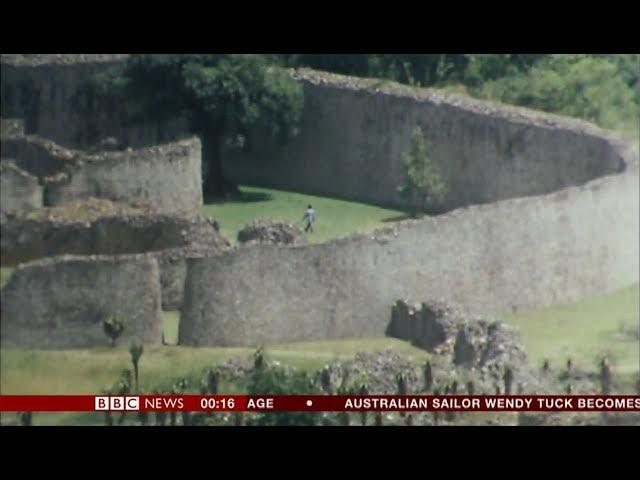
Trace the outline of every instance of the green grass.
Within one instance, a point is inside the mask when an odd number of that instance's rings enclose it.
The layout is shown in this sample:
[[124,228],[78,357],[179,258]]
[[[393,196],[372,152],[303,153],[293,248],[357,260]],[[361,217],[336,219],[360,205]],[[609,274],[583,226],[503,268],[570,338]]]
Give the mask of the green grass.
[[[533,363],[541,364],[544,359],[549,359],[553,366],[562,367],[570,356],[576,366],[592,369],[603,354],[610,356],[617,374],[636,375],[640,368],[640,351],[638,340],[621,334],[621,326],[631,327],[639,323],[638,304],[640,299],[639,286],[635,285],[610,294],[599,296],[579,303],[532,311],[504,317],[507,322],[520,328],[527,355]],[[72,394],[94,393],[110,387],[116,380],[121,370],[130,366],[130,359],[126,344],[115,348],[102,347],[85,350],[48,351],[40,350],[3,349],[0,358],[0,391],[4,394],[27,394],[31,393]],[[421,361],[427,357],[426,353],[400,340],[382,337],[375,338],[304,342],[267,345],[268,355],[273,359],[310,371],[319,368],[328,362],[349,358],[359,351],[372,351],[390,348]],[[256,347],[220,348],[197,348],[177,346],[150,346],[145,348],[141,363],[141,388],[151,388],[168,377],[180,376],[225,361],[234,356],[251,354]],[[178,312],[165,312],[165,339],[171,344],[177,337]]]
[[163,311],[164,317],[164,338],[166,343],[170,345],[177,345],[178,341],[178,332],[180,313],[179,311]]
[[570,356],[574,364],[586,369],[595,369],[598,361],[606,355],[610,358],[617,374],[630,376],[637,375],[640,369],[640,345],[638,339],[622,333],[620,330],[638,328],[640,321],[639,307],[640,299],[640,289],[637,284],[610,294],[602,295],[577,303],[537,310],[505,316],[504,320],[520,328],[521,333],[527,354],[531,361],[541,366],[544,359],[549,359],[552,367],[562,368]]
[[0,268],[0,288],[4,287],[4,286],[8,281],[12,274],[13,274],[14,268],[5,267],[1,267],[3,268]]
[[223,234],[232,242],[236,241],[238,231],[254,218],[271,218],[288,222],[303,228],[302,218],[307,207],[310,203],[317,212],[317,220],[314,228],[316,232],[306,235],[310,243],[317,243],[359,232],[367,232],[386,225],[388,222],[406,218],[406,214],[400,211],[381,208],[365,204],[278,190],[243,186],[241,190],[241,195],[231,199],[207,204],[202,208],[203,214],[214,217],[219,223]]
[[[553,367],[560,369],[565,365],[567,358],[571,357],[575,365],[584,369],[595,370],[597,361],[605,354],[611,358],[617,385],[627,391],[631,389],[640,369],[640,347],[637,338],[622,334],[623,327],[630,329],[640,322],[639,312],[640,289],[637,284],[613,293],[592,298],[582,302],[504,316],[507,322],[520,328],[528,356],[533,363],[540,365],[544,359],[549,359]],[[3,349],[0,358],[0,393],[7,394],[90,394],[102,391],[112,386],[123,369],[130,368],[130,357],[126,345],[111,348],[106,347],[83,350],[45,351],[37,350]],[[376,351],[391,349],[421,364],[428,357],[427,353],[399,340],[381,337],[375,338],[304,342],[266,345],[268,358],[308,371],[314,371],[328,363],[352,358],[358,351]],[[148,346],[140,361],[141,389],[148,391],[178,377],[198,378],[203,369],[222,363],[235,356],[249,356],[255,351],[255,347],[221,348],[198,348],[175,346]],[[102,417],[95,414],[43,414],[37,414],[34,421],[38,424],[89,424],[102,422]],[[165,312],[165,339],[170,343],[177,340],[178,312]],[[12,420],[16,415],[6,413],[2,418]]]

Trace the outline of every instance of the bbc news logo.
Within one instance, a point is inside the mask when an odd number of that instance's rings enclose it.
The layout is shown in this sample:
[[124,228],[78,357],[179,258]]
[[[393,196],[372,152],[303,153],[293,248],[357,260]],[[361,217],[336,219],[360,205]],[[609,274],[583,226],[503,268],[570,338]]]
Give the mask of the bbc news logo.
[[140,400],[138,396],[97,396],[95,399],[95,411],[135,411],[139,410]]

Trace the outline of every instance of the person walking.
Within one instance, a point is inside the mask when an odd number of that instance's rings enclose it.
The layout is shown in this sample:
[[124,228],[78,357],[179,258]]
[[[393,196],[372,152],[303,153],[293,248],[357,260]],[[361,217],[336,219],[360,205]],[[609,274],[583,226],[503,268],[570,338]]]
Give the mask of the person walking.
[[316,217],[315,212],[311,205],[308,205],[308,207],[303,217],[303,221],[306,221],[307,223],[305,228],[305,232],[309,232],[313,233],[313,226]]

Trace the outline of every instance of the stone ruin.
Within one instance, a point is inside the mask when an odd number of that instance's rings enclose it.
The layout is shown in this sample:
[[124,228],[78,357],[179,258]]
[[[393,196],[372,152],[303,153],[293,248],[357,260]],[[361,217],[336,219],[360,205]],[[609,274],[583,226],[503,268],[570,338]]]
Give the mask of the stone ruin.
[[[2,113],[22,120],[2,120],[2,266],[20,265],[2,292],[3,338],[31,345],[19,329],[39,319],[6,319],[23,308],[64,330],[62,310],[76,321],[75,311],[101,311],[70,292],[85,282],[98,282],[98,277],[87,276],[87,265],[129,262],[144,269],[136,254],[156,263],[161,307],[181,310],[180,340],[192,345],[236,345],[259,342],[381,335],[385,330],[430,351],[457,354],[459,363],[481,369],[503,354],[516,358],[516,352],[498,350],[511,333],[491,322],[459,323],[464,316],[449,305],[399,306],[388,326],[388,304],[398,297],[443,297],[488,313],[576,300],[637,281],[638,174],[626,145],[585,122],[418,89],[308,71],[293,72],[306,91],[302,135],[284,150],[262,145],[259,134],[254,152],[223,153],[225,171],[232,180],[398,206],[399,157],[415,124],[421,124],[434,146],[434,157],[447,171],[454,193],[447,208],[463,206],[444,215],[394,224],[393,233],[356,235],[318,245],[306,245],[295,226],[260,221],[246,227],[238,241],[256,247],[231,249],[215,221],[196,214],[202,205],[200,142],[188,135],[181,118],[159,128],[145,125],[137,130],[124,125],[119,116],[96,112],[81,85],[90,75],[122,60],[126,55],[2,55]],[[57,324],[40,310],[30,310],[31,294],[25,279],[48,269],[66,272],[64,277],[44,274],[58,293],[74,299],[73,303],[47,304],[56,312]],[[34,178],[44,193],[40,209],[33,210]],[[104,283],[104,288],[116,289],[104,298],[120,302],[117,291],[128,283]],[[24,187],[4,190],[9,178],[24,180]],[[18,210],[4,196],[20,198]],[[87,344],[85,340],[68,339],[67,345]],[[66,254],[85,256],[86,264]]]
[[471,315],[463,308],[440,300],[423,302],[418,306],[414,306],[402,300],[398,300],[392,307],[391,319],[387,332],[389,336],[408,341],[414,345],[436,354],[450,357],[452,364],[458,367],[480,372],[480,379],[500,382],[505,368],[508,367],[523,381],[531,383],[537,381],[527,360],[518,330],[500,321]]
[[141,342],[161,344],[163,321],[161,306],[160,274],[157,262],[151,255],[117,256],[63,256],[45,259],[19,266],[1,293],[1,321],[0,340],[2,347],[44,348],[85,348],[110,344],[103,330],[103,321],[113,315],[120,317],[126,322],[120,341],[125,345],[134,338]]
[[0,213],[0,222],[9,216],[17,216],[37,208],[41,205],[40,191],[38,189],[38,179],[17,167],[13,161],[4,158],[0,163],[0,202],[2,206]]
[[291,246],[307,244],[307,240],[303,232],[296,226],[290,223],[268,219],[255,219],[243,228],[238,234],[238,241],[245,245],[249,245],[259,243],[263,243],[279,245],[291,245]]

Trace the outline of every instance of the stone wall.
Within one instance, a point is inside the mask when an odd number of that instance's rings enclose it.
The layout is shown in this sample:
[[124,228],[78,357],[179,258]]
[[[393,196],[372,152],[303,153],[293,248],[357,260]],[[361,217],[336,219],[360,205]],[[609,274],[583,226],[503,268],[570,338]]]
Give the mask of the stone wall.
[[86,89],[87,82],[94,74],[104,72],[125,59],[128,55],[120,54],[52,54],[32,55],[23,54],[19,55],[4,55],[0,58],[2,73],[0,80],[3,118],[15,117],[25,119],[25,132],[50,139],[63,146],[73,148],[88,148],[105,137],[115,137],[128,146],[135,147],[154,145],[183,137],[187,129],[186,121],[179,118],[161,125],[150,122],[134,127],[124,123],[116,105],[109,112],[99,109],[95,100]]
[[75,159],[79,152],[61,147],[52,141],[43,138],[36,135],[19,135],[19,132],[11,132],[15,134],[3,135],[1,139],[1,155],[5,158],[12,158],[18,167],[32,175],[37,177],[39,182],[42,184],[47,176],[58,174],[74,163]]
[[0,137],[4,138],[8,136],[20,136],[24,135],[24,121],[20,119],[10,119],[0,118]]
[[111,255],[149,252],[192,245],[202,245],[213,248],[229,246],[227,240],[218,233],[214,220],[196,215],[139,214],[106,216],[96,218],[71,220],[48,217],[33,219],[9,219],[3,222],[0,237],[0,252],[3,266],[10,266],[40,258],[65,254],[82,255],[102,254]]
[[47,205],[58,205],[81,199],[92,197],[124,202],[149,205],[159,211],[194,212],[199,211],[203,204],[201,172],[201,146],[199,138],[194,137],[176,142],[142,149],[119,151],[107,151],[94,154],[84,154],[78,155],[74,164],[67,167],[65,173],[48,179],[45,183],[45,200]]
[[405,206],[406,202],[399,197],[397,189],[402,180],[401,155],[408,146],[411,133],[416,125],[421,125],[431,146],[430,153],[450,187],[451,193],[446,202],[446,209],[516,197],[544,194],[569,186],[582,184],[599,176],[620,172],[633,155],[629,145],[586,122],[505,105],[481,101],[437,90],[413,88],[379,80],[362,79],[300,69],[293,74],[303,84],[305,101],[301,134],[287,146],[279,147],[259,132],[254,132],[250,151],[226,151],[224,165],[225,173],[237,182],[331,196],[395,207]]
[[41,206],[42,202],[40,191],[38,189],[38,182],[36,177],[32,176],[20,169],[11,161],[4,159],[0,163],[0,205],[2,214],[20,214]]
[[[637,156],[628,144],[586,122],[429,89],[417,89],[385,81],[356,78],[303,69],[291,72],[304,86],[305,102],[301,135],[287,146],[277,147],[259,131],[253,132],[250,151],[224,151],[224,168],[227,175],[237,182],[301,191],[396,207],[407,206],[396,191],[402,179],[400,160],[415,125],[421,125],[431,145],[431,154],[449,185],[451,193],[445,204],[446,209],[510,198],[548,193],[567,186],[579,185],[600,176],[619,172]],[[183,137],[188,130],[185,119],[179,117],[160,127],[149,121],[138,127],[126,126],[116,104],[110,113],[99,110],[84,86],[88,79],[122,61],[127,55],[68,55],[2,55],[2,116],[24,118],[26,133],[36,133],[67,147],[87,148],[108,135],[133,148],[157,144]]]
[[219,243],[218,245],[189,245],[184,247],[165,249],[152,254],[157,259],[160,270],[160,280],[162,292],[162,309],[168,311],[178,310],[182,307],[188,260],[192,258],[201,258],[218,254],[231,246]]
[[468,307],[470,313],[493,314],[576,301],[638,282],[639,241],[638,236],[640,211],[637,168],[624,173],[600,178],[579,187],[572,187],[547,195],[515,199],[458,209],[444,215],[401,223],[369,235],[354,236],[317,245],[290,247],[257,245],[206,258],[188,260],[180,329],[180,343],[190,345],[254,345],[267,342],[371,336],[384,334],[389,323],[390,307],[397,298],[438,298]]
[[2,347],[51,348],[86,348],[110,344],[103,330],[102,322],[106,316],[117,315],[125,320],[125,329],[119,340],[119,344],[127,344],[134,338],[146,343],[161,344],[163,324],[161,309],[159,272],[156,260],[148,255],[116,257],[76,257],[68,256],[44,260],[19,266],[1,293],[0,339]]

